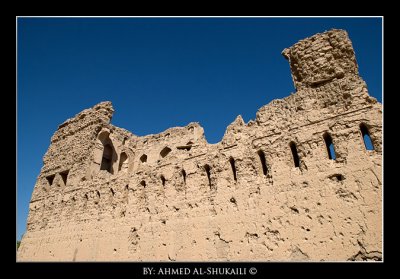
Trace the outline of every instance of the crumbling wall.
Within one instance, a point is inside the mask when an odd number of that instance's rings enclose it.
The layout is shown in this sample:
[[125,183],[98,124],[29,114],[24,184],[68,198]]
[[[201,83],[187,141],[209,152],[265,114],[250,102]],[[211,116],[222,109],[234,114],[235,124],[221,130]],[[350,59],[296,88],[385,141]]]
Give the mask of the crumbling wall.
[[[104,102],[82,112],[59,127],[44,158],[44,164],[35,186],[30,205],[27,230],[18,253],[18,259],[26,261],[141,261],[145,260],[174,261],[289,261],[382,260],[382,106],[369,95],[365,83],[359,76],[353,49],[346,32],[342,30],[333,30],[308,38],[283,51],[283,55],[289,60],[297,92],[281,100],[275,100],[259,109],[256,118],[246,124],[240,116],[228,127],[222,141],[217,144],[207,144],[202,127],[197,123],[191,123],[185,127],[171,128],[160,134],[138,137],[125,130],[109,124],[113,110],[110,102]],[[367,150],[363,136],[370,137],[374,150]],[[63,183],[67,171],[67,184]]]

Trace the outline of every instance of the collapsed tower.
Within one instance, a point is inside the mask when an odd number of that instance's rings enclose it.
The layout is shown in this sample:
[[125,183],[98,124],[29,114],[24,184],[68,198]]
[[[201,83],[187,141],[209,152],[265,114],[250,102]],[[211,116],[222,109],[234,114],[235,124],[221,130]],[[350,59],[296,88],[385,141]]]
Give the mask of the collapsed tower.
[[34,188],[30,204],[27,229],[18,252],[18,260],[25,261],[260,261],[293,261],[382,260],[382,105],[369,95],[366,84],[359,75],[353,48],[346,32],[342,30],[331,30],[300,41],[282,53],[289,61],[296,92],[283,99],[275,100],[259,109],[256,118],[245,124],[240,115],[228,127],[221,142],[217,144],[207,144],[202,127],[197,123],[191,123],[185,127],[171,128],[159,134],[140,137],[110,124],[113,108],[110,102],[103,102],[81,112],[59,126],[43,159],[44,163]]

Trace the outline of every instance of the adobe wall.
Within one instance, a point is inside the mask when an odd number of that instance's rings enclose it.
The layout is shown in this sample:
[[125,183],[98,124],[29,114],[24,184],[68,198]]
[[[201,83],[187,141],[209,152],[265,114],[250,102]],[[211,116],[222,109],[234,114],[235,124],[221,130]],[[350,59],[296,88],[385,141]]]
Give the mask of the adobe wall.
[[[197,123],[191,123],[185,127],[171,128],[159,134],[140,137],[110,124],[113,108],[110,102],[104,102],[83,111],[59,126],[44,157],[44,164],[33,191],[26,232],[18,252],[18,260],[25,261],[310,261],[382,260],[382,105],[369,95],[365,83],[358,74],[358,68],[351,42],[344,30],[332,30],[303,40],[282,52],[289,61],[296,92],[283,99],[275,100],[259,109],[255,119],[246,124],[240,116],[228,127],[221,142],[217,144],[207,144],[202,127]],[[366,150],[361,131],[370,135],[374,149]],[[327,143],[331,137],[337,159],[329,159]],[[297,150],[299,162],[295,163],[293,148]]]

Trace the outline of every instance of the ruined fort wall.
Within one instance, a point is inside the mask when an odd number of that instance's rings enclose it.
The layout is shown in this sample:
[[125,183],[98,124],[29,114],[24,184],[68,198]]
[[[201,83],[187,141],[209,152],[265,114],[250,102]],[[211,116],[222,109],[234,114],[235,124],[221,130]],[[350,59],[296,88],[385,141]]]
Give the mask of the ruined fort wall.
[[[380,260],[382,256],[382,105],[368,94],[366,84],[359,76],[353,49],[346,32],[342,30],[333,30],[305,39],[282,52],[289,61],[297,93],[280,100],[275,100],[259,109],[255,119],[246,124],[240,116],[228,127],[221,142],[216,144],[208,144],[204,136],[204,129],[197,123],[191,123],[184,127],[171,128],[159,134],[140,137],[110,124],[113,109],[110,102],[104,102],[82,112],[61,125],[53,137],[32,195],[27,228],[18,253],[18,260],[73,261],[118,261],[135,260],[168,261],[219,260],[223,261],[312,260]],[[373,150],[366,150],[363,138],[366,132],[373,142]],[[331,140],[336,158],[330,160],[327,145]]]

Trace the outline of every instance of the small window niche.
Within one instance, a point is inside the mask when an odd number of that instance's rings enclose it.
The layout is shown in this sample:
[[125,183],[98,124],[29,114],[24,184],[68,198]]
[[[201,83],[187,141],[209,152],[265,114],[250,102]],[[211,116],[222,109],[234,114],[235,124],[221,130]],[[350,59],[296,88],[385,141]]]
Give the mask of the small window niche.
[[261,166],[262,168],[263,175],[266,176],[268,174],[268,170],[265,154],[262,150],[259,150],[257,153],[259,157]]
[[235,182],[237,182],[237,172],[235,164],[235,160],[231,157],[230,156],[229,163],[230,163],[233,176]]
[[366,124],[362,123],[360,125],[360,129],[362,136],[363,141],[364,143],[365,149],[369,151],[373,151],[374,149],[374,145],[372,140],[370,136],[369,130]]
[[140,161],[143,163],[146,163],[147,161],[147,156],[148,155],[144,154],[140,157]]
[[211,181],[211,169],[209,165],[207,163],[205,166],[204,164],[204,169],[206,172],[207,177],[208,181],[208,183],[211,189],[212,184]]
[[129,162],[127,154],[124,152],[122,152],[120,156],[120,160],[119,164],[118,171],[125,171],[125,173],[128,169],[128,164]]
[[53,175],[47,176],[46,179],[48,182],[49,186],[52,186],[55,176],[54,173]]
[[329,133],[325,133],[323,136],[325,142],[328,158],[331,160],[336,160],[336,156],[334,147],[332,138],[330,134]]
[[183,169],[182,168],[181,174],[183,179],[183,183],[186,184],[186,180],[187,176],[186,171]]
[[65,186],[67,186],[67,182],[68,178],[69,170],[67,170],[62,172],[61,171],[60,175],[63,181]]
[[298,153],[296,144],[294,142],[290,142],[289,146],[290,146],[291,151],[293,159],[294,165],[297,168],[301,167],[300,166],[300,159]]
[[166,147],[160,152],[160,156],[163,158],[165,158],[171,151],[172,150],[168,147]]
[[164,175],[161,175],[160,177],[162,184],[163,187],[165,187],[166,183],[166,177],[165,179]]

